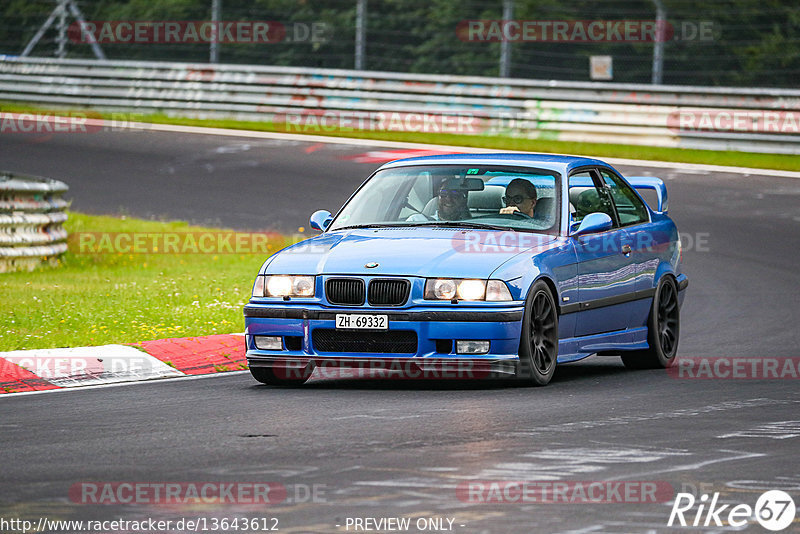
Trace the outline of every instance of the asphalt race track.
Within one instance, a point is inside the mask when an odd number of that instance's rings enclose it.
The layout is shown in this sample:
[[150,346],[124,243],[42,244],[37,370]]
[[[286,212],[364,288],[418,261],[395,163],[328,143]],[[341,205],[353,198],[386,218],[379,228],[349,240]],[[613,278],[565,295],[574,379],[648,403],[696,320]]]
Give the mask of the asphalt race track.
[[[375,379],[314,377],[305,387],[283,389],[257,385],[249,373],[0,398],[0,516],[59,519],[278,518],[279,532],[354,532],[354,519],[401,517],[442,519],[441,531],[472,533],[528,533],[739,532],[737,527],[667,527],[674,493],[719,494],[719,504],[754,504],[764,490],[784,489],[800,504],[800,389],[798,380],[677,379],[662,371],[627,371],[616,357],[595,357],[559,368],[550,386],[536,389],[491,382],[384,381]],[[0,136],[0,168],[67,181],[75,211],[182,220],[240,229],[296,230],[319,207],[334,211],[378,164],[361,162],[355,156],[380,149],[362,146],[161,133],[152,131],[62,135],[43,139],[6,135]],[[800,179],[641,167],[619,167],[624,174],[654,174],[668,181],[671,214],[684,237],[684,270],[691,280],[682,314],[681,357],[800,358],[797,266],[800,261]],[[85,482],[274,482],[286,487],[287,497],[271,507],[247,505],[75,504],[74,485]],[[671,486],[669,498],[648,502],[521,502],[510,497],[477,503],[459,490],[472,481],[639,481]],[[783,532],[800,532],[799,519]],[[756,523],[744,531],[767,532]],[[685,517],[694,520],[696,506]]]

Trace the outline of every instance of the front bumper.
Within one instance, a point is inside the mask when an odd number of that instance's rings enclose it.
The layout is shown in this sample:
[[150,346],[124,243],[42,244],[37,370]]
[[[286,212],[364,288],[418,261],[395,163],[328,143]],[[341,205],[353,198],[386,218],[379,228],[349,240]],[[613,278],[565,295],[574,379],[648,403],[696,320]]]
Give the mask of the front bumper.
[[[402,309],[352,308],[332,308],[313,305],[277,306],[273,304],[251,304],[244,308],[247,357],[249,366],[293,369],[316,368],[338,368],[380,370],[418,370],[435,376],[455,373],[462,377],[465,372],[513,374],[518,358],[519,341],[524,308],[521,302],[502,307],[472,307],[459,305],[459,310],[421,307]],[[390,332],[414,333],[416,337],[415,349],[405,349],[401,352],[331,351],[329,346],[323,346],[315,332],[318,328],[321,332],[336,332],[335,319],[337,313],[378,314],[388,316]],[[489,341],[489,350],[483,354],[457,354],[455,340]],[[256,347],[254,336],[282,336],[282,350],[261,350]],[[381,336],[375,331],[365,330],[349,331],[354,335],[367,340]]]

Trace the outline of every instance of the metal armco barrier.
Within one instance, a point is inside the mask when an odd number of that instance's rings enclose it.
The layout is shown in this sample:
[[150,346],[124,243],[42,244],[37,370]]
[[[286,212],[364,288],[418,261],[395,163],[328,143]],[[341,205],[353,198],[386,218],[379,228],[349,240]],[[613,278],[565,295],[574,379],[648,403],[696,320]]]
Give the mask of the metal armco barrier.
[[0,57],[0,100],[28,102],[51,107],[78,106],[99,110],[165,114],[170,116],[286,122],[287,132],[335,132],[336,128],[386,129],[404,131],[446,132],[479,135],[506,135],[540,139],[772,153],[800,154],[800,90],[669,86],[547,81],[245,65],[222,65],[126,61],[64,60],[45,58]]
[[69,205],[61,196],[68,190],[68,185],[56,180],[15,174],[0,170],[0,273],[16,270],[32,269],[43,263],[52,263],[67,250],[67,231],[61,226],[68,216],[64,211]]

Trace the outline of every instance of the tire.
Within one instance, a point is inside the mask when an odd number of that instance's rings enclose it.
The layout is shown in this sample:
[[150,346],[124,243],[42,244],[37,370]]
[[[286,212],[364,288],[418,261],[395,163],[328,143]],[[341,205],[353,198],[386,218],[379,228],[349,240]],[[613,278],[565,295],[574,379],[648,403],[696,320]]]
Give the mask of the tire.
[[645,350],[633,351],[622,354],[621,358],[625,366],[630,369],[661,369],[669,367],[674,363],[677,352],[680,329],[680,312],[678,302],[678,292],[676,282],[672,276],[664,276],[660,281],[653,299],[648,320],[648,338],[649,348]]
[[552,294],[546,283],[540,280],[535,283],[529,293],[526,303],[520,339],[519,356],[520,360],[517,372],[517,378],[528,385],[541,386],[547,385],[553,377],[557,363],[558,347],[558,317],[557,308]]
[[298,386],[303,384],[311,377],[312,370],[308,368],[298,372],[299,378],[291,378],[281,377],[280,373],[276,373],[274,369],[270,367],[251,367],[250,371],[253,377],[257,381],[267,385],[286,386]]

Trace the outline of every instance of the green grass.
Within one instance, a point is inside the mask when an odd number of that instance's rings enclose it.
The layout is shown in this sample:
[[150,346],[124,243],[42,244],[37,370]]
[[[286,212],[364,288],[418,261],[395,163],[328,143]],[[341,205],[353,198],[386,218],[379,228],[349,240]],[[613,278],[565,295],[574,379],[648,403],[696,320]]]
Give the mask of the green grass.
[[[268,253],[244,254],[168,254],[164,253],[136,254],[121,253],[103,254],[80,253],[74,242],[56,267],[43,267],[32,272],[16,272],[0,274],[0,292],[3,302],[0,314],[0,351],[23,349],[99,345],[111,343],[131,343],[154,339],[242,332],[244,328],[242,307],[247,302],[255,275]],[[221,231],[190,226],[181,222],[161,222],[71,213],[65,226],[71,235],[80,232],[170,232]],[[269,251],[273,251],[286,245],[290,238],[280,236],[270,241]]]
[[[716,151],[614,144],[568,142],[544,139],[531,139],[515,137],[403,132],[339,129],[323,131],[317,129],[262,122],[230,120],[177,118],[159,114],[138,116],[136,120],[155,123],[275,132],[282,132],[364,139],[408,142],[506,150],[571,154],[601,157],[611,157],[676,162],[694,163],[794,171],[800,171],[800,159],[796,155],[768,154],[731,151]],[[24,104],[0,102],[0,111],[11,112],[30,112],[41,111],[46,108]],[[98,112],[92,111],[92,116],[98,116]],[[65,108],[59,111],[71,111]],[[104,116],[111,117],[109,112]]]

